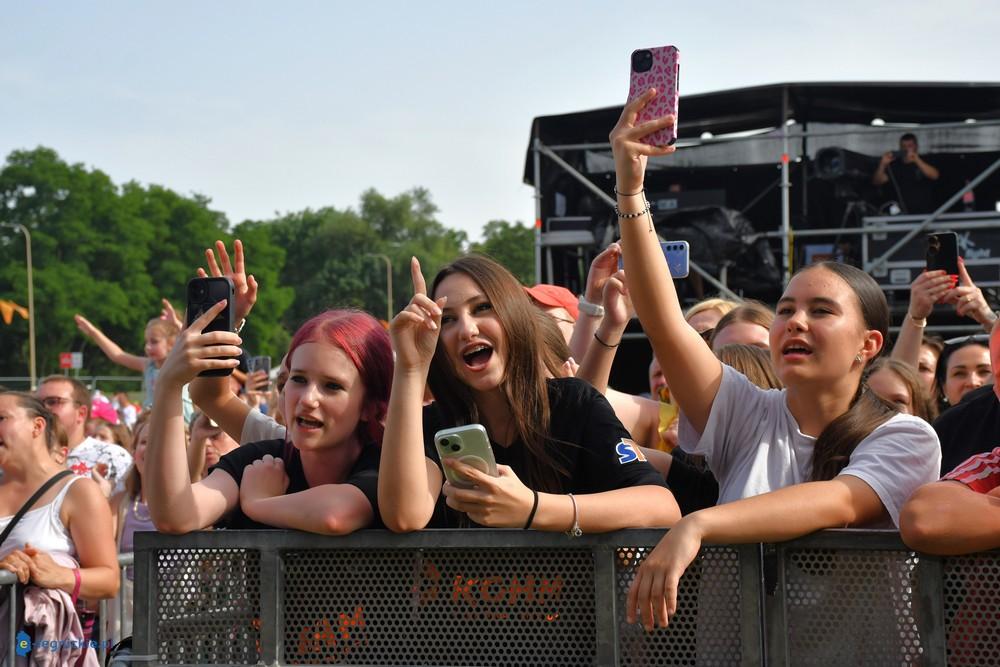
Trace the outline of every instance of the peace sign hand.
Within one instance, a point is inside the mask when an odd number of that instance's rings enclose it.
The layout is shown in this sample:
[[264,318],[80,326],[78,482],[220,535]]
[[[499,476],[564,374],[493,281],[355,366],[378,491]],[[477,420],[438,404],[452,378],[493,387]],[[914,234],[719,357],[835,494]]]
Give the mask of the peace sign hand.
[[418,259],[414,256],[411,260],[411,276],[413,284],[414,295],[406,307],[390,322],[390,334],[396,357],[395,363],[399,368],[411,371],[428,369],[435,350],[440,330],[442,311],[447,299],[443,297],[436,302],[428,297],[426,285]]

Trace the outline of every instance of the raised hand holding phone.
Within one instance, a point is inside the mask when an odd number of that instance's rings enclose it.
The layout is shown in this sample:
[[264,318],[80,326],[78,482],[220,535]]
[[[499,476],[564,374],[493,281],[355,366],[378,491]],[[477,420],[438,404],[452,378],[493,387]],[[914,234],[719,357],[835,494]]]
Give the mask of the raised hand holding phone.
[[446,297],[434,301],[427,296],[426,282],[422,274],[419,262],[416,257],[411,257],[411,277],[413,284],[414,295],[406,307],[390,322],[390,335],[396,356],[396,366],[405,370],[428,369],[435,350],[440,330],[442,310],[446,302]]
[[679,98],[679,51],[674,45],[644,49],[638,49],[631,54],[630,86],[628,97],[629,102],[639,98],[651,88],[657,89],[658,95],[639,111],[637,122],[642,123],[671,115],[675,120],[673,125],[659,129],[640,138],[641,142],[656,146],[671,146],[677,141],[676,122]]
[[231,331],[217,331],[204,333],[205,328],[228,306],[227,301],[221,301],[208,308],[198,317],[178,336],[159,373],[157,380],[157,388],[162,383],[176,384],[178,387],[188,383],[203,371],[229,371],[238,366],[242,340],[237,334]]
[[658,94],[657,89],[650,89],[625,105],[621,117],[609,136],[616,165],[616,187],[619,194],[625,196],[638,196],[642,192],[647,158],[666,155],[675,152],[675,146],[662,146],[650,145],[641,140],[650,135],[666,128],[673,128],[675,121],[673,116],[660,117],[643,122],[639,120],[639,114],[645,110]]

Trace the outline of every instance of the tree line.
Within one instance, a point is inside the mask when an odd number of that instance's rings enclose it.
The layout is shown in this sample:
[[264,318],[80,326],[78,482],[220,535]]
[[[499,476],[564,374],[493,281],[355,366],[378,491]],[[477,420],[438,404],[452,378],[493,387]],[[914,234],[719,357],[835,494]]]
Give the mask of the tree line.
[[[390,198],[371,188],[363,193],[356,207],[307,209],[264,220],[247,220],[234,225],[201,194],[183,195],[158,185],[116,184],[100,170],[65,162],[52,148],[12,151],[0,171],[0,223],[18,223],[31,230],[38,375],[57,372],[59,352],[84,351],[84,374],[116,374],[120,373],[74,325],[73,314],[82,313],[127,351],[142,354],[144,324],[160,312],[160,298],[168,298],[182,314],[187,282],[204,262],[204,250],[218,240],[242,239],[247,249],[248,267],[261,286],[258,302],[241,335],[248,352],[280,358],[295,329],[310,316],[330,307],[356,307],[384,318],[387,312],[386,269],[380,254],[391,259],[394,292],[391,310],[395,314],[410,298],[409,258],[417,255],[427,275],[466,251],[486,252],[506,265],[526,284],[533,279],[533,229],[520,223],[496,220],[486,223],[480,243],[470,243],[465,232],[445,227],[436,217],[438,211],[428,190],[418,187]],[[0,299],[27,306],[27,272],[23,238],[15,230],[0,226]],[[0,323],[0,376],[27,375],[28,323],[15,313],[10,324]]]

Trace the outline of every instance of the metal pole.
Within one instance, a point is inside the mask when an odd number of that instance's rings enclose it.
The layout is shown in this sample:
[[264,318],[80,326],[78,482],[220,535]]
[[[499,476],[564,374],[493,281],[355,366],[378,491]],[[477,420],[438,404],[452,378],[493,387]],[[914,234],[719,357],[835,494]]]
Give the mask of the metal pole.
[[788,134],[788,90],[785,86],[782,93],[782,144],[781,167],[781,193],[783,245],[784,265],[785,269],[784,284],[787,285],[791,278],[792,270],[792,248],[790,214],[789,148]]
[[386,279],[387,301],[387,322],[391,322],[393,315],[392,284],[392,271],[390,258],[384,254],[376,253],[368,253],[365,255],[378,259],[382,259],[386,265]]
[[30,390],[35,391],[37,378],[36,367],[35,328],[35,314],[33,292],[33,269],[31,247],[31,236],[29,230],[24,226],[18,223],[0,223],[0,226],[5,226],[21,231],[25,238],[25,244],[27,279],[29,322],[29,358]]
[[584,176],[547,146],[536,140],[536,148],[565,170],[568,174],[590,190],[609,206],[612,207],[616,206],[616,200],[614,199]]
[[535,280],[536,284],[542,282],[542,203],[541,180],[541,157],[540,148],[541,144],[540,140],[536,137],[533,142],[534,179],[535,217],[534,249],[535,269]]
[[1000,167],[1000,159],[998,159],[975,178],[958,191],[936,210],[921,222],[917,227],[906,234],[883,254],[872,262],[870,266],[866,267],[866,271],[873,271],[886,264],[887,260],[913,238],[926,228],[953,205],[959,201],[964,194],[977,186]]

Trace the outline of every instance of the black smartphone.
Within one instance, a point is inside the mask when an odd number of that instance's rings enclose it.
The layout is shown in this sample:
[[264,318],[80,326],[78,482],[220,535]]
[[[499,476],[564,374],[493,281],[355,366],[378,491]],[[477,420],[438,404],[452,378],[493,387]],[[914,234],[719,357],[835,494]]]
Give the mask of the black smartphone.
[[262,390],[266,391],[269,387],[271,367],[271,357],[266,355],[251,357],[248,363],[248,369],[251,375],[252,374],[258,371],[264,371],[268,379],[266,383],[263,387],[257,387],[252,389]]
[[[227,277],[206,277],[190,279],[187,289],[186,323],[188,327],[211,307],[223,300],[227,302],[225,308],[204,328],[203,333],[218,331],[233,331],[234,325],[233,321],[232,306],[234,295],[234,287],[232,281]],[[201,371],[198,376],[228,376],[232,374],[232,368]]]
[[959,276],[958,263],[958,238],[956,232],[940,232],[927,235],[926,265],[927,271],[943,270],[949,275]]

